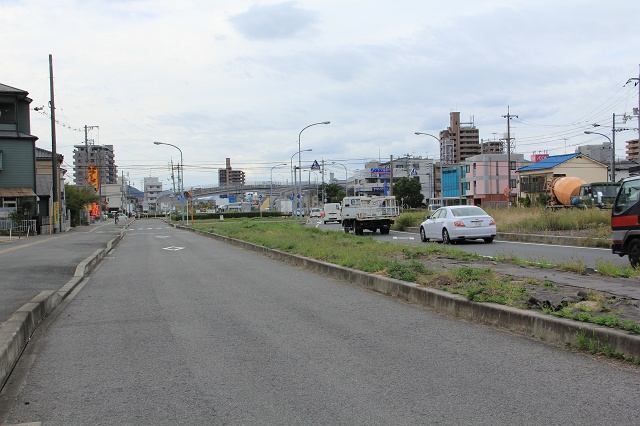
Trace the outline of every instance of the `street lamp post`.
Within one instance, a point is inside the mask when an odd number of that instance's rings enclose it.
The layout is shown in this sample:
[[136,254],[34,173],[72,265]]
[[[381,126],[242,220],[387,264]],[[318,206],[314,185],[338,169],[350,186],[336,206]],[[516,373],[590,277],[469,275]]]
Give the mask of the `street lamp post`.
[[331,123],[328,121],[323,121],[325,122],[320,122],[311,124],[305,127],[299,132],[298,145],[298,169],[299,175],[298,177],[299,193],[302,194],[301,173],[301,135],[304,130],[310,127],[317,125],[323,124],[325,125]]
[[[292,162],[294,156],[299,155],[300,155],[300,152],[310,152],[313,150],[311,149],[304,149],[306,150],[299,151],[295,153],[291,156],[290,165],[291,169],[292,177],[291,181],[293,185],[292,194],[292,200],[296,203],[295,206],[297,209],[297,199],[296,195],[297,187],[297,174]],[[293,202],[292,204],[292,209],[293,207]],[[292,214],[294,213],[293,211]]]
[[[155,141],[153,143],[156,145],[166,145],[171,146],[177,149],[180,153],[180,172],[181,176],[180,183],[180,189],[182,197],[184,197],[184,180],[183,155],[182,150],[178,147],[174,145],[167,143]],[[181,203],[181,225],[185,224],[184,223],[184,199]]]
[[332,164],[337,165],[344,167],[345,171],[345,196],[348,196],[348,182],[347,169],[345,165],[337,162],[332,162]]
[[611,182],[615,182],[615,144],[610,137],[602,133],[595,132],[589,131],[584,131],[585,134],[595,134],[603,136],[608,139],[611,144],[612,152],[610,164],[611,170],[610,174]]
[[281,163],[283,164],[277,164],[272,167],[271,166],[270,177],[270,187],[269,202],[270,206],[273,206],[273,199],[272,201],[273,195],[273,176],[272,178],[273,169],[280,166],[286,166],[286,163]]
[[[432,194],[435,198],[436,193],[435,182],[435,172],[433,169],[433,162],[432,165],[432,175],[433,173],[432,180]],[[440,144],[440,139],[434,135],[422,132],[415,132],[416,135],[426,135],[435,138]],[[509,184],[510,186],[510,181]]]

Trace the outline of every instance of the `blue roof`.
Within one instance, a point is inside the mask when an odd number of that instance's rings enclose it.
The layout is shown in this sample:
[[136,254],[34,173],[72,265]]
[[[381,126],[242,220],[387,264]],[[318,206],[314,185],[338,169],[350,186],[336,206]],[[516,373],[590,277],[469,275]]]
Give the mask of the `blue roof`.
[[529,171],[549,169],[553,168],[569,160],[577,157],[582,155],[579,151],[578,153],[550,156],[538,162],[520,168],[516,170],[516,173],[524,171]]

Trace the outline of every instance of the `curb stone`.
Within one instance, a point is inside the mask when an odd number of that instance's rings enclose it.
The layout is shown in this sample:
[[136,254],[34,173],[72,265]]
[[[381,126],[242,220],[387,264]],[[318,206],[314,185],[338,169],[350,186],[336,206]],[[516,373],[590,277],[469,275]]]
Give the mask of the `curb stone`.
[[534,311],[530,311],[492,303],[479,303],[470,301],[462,296],[387,277],[350,269],[329,263],[260,246],[240,240],[204,231],[179,226],[180,229],[186,229],[199,235],[211,238],[268,256],[274,259],[307,269],[313,272],[326,275],[336,279],[342,280],[394,297],[419,305],[456,318],[508,331],[554,345],[578,347],[579,336],[598,343],[598,347],[606,347],[614,353],[620,353],[632,359],[640,358],[640,336],[621,330],[560,318]]
[[114,238],[107,243],[107,248],[98,250],[83,261],[77,266],[74,276],[61,288],[57,291],[48,290],[40,293],[16,311],[7,321],[0,325],[0,391],[3,387],[29,341],[32,334],[42,321],[57,308],[60,304],[73,290],[121,240],[126,232],[127,226]]

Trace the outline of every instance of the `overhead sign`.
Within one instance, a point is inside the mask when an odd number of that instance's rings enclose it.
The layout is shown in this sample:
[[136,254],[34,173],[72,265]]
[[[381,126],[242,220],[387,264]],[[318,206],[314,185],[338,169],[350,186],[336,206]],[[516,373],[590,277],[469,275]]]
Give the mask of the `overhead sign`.
[[311,166],[311,170],[320,170],[320,166],[317,161],[318,160],[314,160],[313,164]]

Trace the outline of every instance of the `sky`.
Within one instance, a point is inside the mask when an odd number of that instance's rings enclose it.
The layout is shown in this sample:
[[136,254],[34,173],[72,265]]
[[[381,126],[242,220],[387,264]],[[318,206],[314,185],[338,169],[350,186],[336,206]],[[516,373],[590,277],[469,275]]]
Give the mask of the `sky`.
[[70,176],[73,171],[73,145],[84,144],[84,126],[92,126],[87,137],[96,144],[113,145],[118,172],[140,189],[144,176],[158,176],[167,189],[170,185],[170,162],[180,163],[180,152],[171,146],[153,145],[155,140],[177,146],[183,152],[185,187],[215,185],[228,157],[233,168],[245,170],[247,182],[288,182],[300,148],[303,168],[316,160],[338,178],[364,168],[365,162],[406,156],[440,157],[437,140],[414,132],[435,134],[449,126],[449,113],[459,111],[463,122],[473,122],[484,141],[504,138],[508,112],[516,151],[528,159],[534,151],[554,155],[574,152],[577,146],[608,142],[605,136],[583,134],[586,129],[612,136],[613,113],[620,117],[615,127],[634,129],[616,133],[616,157],[625,158],[624,141],[638,137],[637,115],[623,123],[623,116],[638,108],[638,85],[640,57],[639,0],[511,0],[461,0],[453,2],[430,0],[171,0],[0,0],[1,55],[0,83],[28,91],[32,107],[45,106],[45,110],[31,112],[31,130],[40,148],[51,150],[49,54],[53,63],[57,152],[63,154]]

